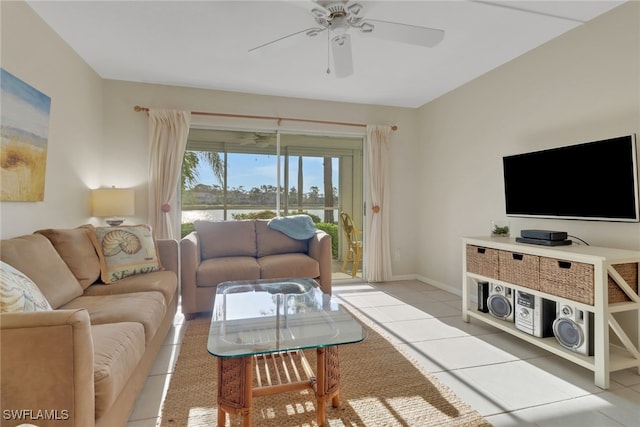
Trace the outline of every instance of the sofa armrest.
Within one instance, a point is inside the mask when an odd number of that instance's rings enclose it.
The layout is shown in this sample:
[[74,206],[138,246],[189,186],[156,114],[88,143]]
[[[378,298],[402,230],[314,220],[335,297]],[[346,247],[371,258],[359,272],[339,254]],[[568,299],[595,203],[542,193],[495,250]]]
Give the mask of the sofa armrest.
[[63,425],[80,426],[95,426],[94,367],[93,345],[89,315],[85,309],[71,309],[24,313],[0,313],[0,346],[2,350],[0,355],[1,399],[0,406],[3,410],[3,426],[7,419],[18,424],[34,422],[38,425],[37,416],[45,411],[59,419],[65,420]]
[[160,262],[164,269],[170,270],[176,273],[176,276],[179,276],[179,245],[177,240],[171,239],[157,239],[157,243],[159,255]]
[[188,315],[197,312],[196,293],[197,282],[196,281],[196,273],[201,260],[199,241],[197,234],[194,230],[180,241],[181,279],[181,302],[183,314]]
[[315,235],[310,239],[308,255],[316,260],[319,264],[320,271],[319,284],[324,293],[331,294],[332,290],[332,240],[330,235],[322,230],[318,230]]

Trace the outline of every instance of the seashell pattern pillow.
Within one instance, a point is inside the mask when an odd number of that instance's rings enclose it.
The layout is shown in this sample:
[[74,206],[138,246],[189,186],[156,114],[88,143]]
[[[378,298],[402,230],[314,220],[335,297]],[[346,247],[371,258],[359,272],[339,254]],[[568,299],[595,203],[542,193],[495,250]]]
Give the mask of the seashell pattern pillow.
[[0,312],[4,313],[11,312],[24,312],[47,311],[53,310],[51,306],[35,283],[23,273],[8,264],[4,262],[0,261]]
[[101,279],[106,284],[112,283],[129,276],[157,271],[162,269],[159,259],[157,245],[150,225],[144,224],[140,225],[107,227],[97,227],[89,234],[100,259]]

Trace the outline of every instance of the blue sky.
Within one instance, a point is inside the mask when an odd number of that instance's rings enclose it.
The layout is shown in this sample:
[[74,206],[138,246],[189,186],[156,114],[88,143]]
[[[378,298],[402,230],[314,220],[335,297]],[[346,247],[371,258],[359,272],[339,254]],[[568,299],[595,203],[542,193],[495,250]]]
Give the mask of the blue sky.
[[[277,171],[276,156],[272,156],[252,154],[228,154],[229,168],[229,188],[243,186],[246,191],[262,185],[276,185]],[[310,186],[317,186],[323,193],[323,158],[317,157],[303,157],[304,181],[303,191],[308,193]],[[200,183],[208,185],[220,184],[214,178],[208,165],[201,163],[198,171]],[[290,160],[290,168],[289,187],[297,187],[298,159],[295,157]],[[333,158],[333,186],[338,188],[338,158]],[[284,169],[281,169],[281,176],[284,180]]]
[[49,115],[51,99],[46,95],[11,74],[4,69],[0,69],[0,93],[3,101],[2,106],[1,120],[3,125],[30,132],[46,140],[48,135],[49,119]]

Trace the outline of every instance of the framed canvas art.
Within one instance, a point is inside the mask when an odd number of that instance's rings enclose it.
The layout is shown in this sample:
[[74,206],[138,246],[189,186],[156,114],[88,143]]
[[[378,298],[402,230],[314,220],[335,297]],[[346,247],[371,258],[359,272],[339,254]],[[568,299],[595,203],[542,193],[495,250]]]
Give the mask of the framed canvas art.
[[0,125],[1,147],[0,157],[1,175],[1,201],[25,201],[32,202],[44,200],[44,193],[49,121],[51,98],[31,86],[0,67],[0,96],[1,102]]

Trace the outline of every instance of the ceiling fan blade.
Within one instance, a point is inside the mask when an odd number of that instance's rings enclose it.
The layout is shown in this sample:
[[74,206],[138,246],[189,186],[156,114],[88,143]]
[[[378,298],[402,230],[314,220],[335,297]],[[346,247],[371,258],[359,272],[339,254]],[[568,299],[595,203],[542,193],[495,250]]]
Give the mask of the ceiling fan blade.
[[336,77],[339,78],[346,77],[353,74],[353,64],[351,42],[349,34],[344,34],[333,37],[331,40],[331,45],[333,57],[334,72]]
[[[403,43],[429,47],[434,47],[444,39],[444,31],[442,30],[393,22],[369,19],[364,20],[364,22],[362,34],[367,34],[379,38]],[[370,27],[366,24],[371,24],[374,28],[369,31]]]
[[274,44],[303,33],[312,33],[308,35],[316,35],[320,32],[325,30],[325,28],[313,27],[304,29],[284,36],[252,48],[247,51],[252,52],[260,49]]

